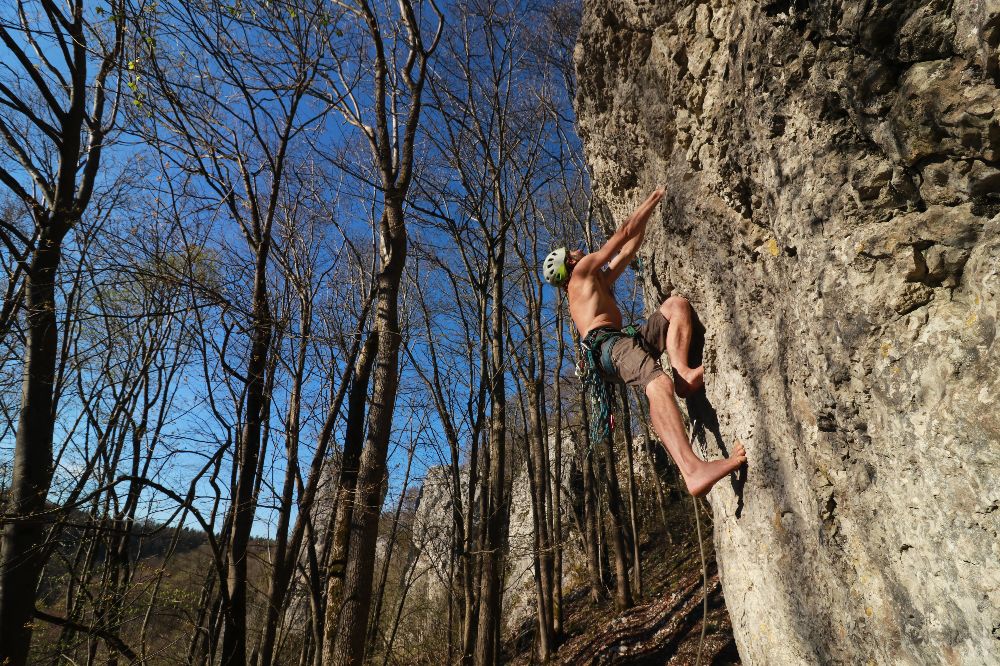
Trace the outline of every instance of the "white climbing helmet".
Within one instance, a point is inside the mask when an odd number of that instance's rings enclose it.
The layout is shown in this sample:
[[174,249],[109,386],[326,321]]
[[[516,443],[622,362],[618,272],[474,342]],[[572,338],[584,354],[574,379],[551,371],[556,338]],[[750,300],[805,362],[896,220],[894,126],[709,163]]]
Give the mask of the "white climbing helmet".
[[552,251],[545,259],[543,263],[543,276],[547,283],[553,286],[558,287],[562,286],[568,280],[569,274],[569,269],[566,263],[568,253],[566,247],[562,247]]

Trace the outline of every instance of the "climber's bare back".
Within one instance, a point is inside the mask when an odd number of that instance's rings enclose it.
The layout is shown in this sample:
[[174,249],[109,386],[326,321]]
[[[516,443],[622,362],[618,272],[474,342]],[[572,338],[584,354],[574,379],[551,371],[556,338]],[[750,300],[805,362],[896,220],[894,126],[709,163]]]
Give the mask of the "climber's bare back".
[[590,330],[603,326],[611,326],[618,329],[622,327],[622,316],[613,294],[613,278],[596,264],[595,255],[582,256],[579,252],[580,258],[573,271],[573,279],[569,282],[567,291],[570,313],[583,339]]

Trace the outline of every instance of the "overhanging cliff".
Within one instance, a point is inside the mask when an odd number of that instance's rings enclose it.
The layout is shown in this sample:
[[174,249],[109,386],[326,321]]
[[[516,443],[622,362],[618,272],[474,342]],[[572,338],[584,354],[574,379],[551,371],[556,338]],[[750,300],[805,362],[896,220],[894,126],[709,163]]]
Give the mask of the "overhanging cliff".
[[579,121],[598,196],[619,220],[658,184],[668,188],[640,254],[650,306],[674,292],[689,297],[706,327],[707,410],[719,419],[701,450],[711,456],[738,437],[749,449],[745,484],[722,483],[711,493],[721,574],[741,655],[749,663],[993,663],[1000,652],[1000,351],[996,337],[1000,274],[1000,5],[994,0],[937,1],[661,2],[586,0],[577,57]]

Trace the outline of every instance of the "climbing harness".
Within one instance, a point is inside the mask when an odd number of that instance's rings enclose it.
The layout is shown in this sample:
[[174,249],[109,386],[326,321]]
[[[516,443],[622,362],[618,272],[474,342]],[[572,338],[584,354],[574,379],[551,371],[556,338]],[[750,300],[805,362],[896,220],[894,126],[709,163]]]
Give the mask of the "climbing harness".
[[620,383],[611,356],[611,351],[617,341],[623,337],[636,337],[639,333],[636,327],[630,325],[620,330],[612,327],[600,327],[590,330],[580,345],[580,355],[575,372],[583,383],[588,393],[590,409],[590,440],[592,445],[609,437],[614,427],[614,414],[611,406],[614,398],[615,384]]

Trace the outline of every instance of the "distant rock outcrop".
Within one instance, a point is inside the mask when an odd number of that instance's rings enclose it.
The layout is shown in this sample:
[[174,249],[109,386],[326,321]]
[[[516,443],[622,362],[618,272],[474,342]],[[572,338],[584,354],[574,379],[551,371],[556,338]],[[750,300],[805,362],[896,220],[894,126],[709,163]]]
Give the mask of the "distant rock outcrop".
[[578,114],[598,196],[619,220],[655,186],[666,186],[668,194],[651,225],[641,254],[649,306],[675,292],[691,298],[705,326],[706,399],[697,408],[710,429],[702,450],[712,456],[738,438],[746,443],[750,463],[742,484],[723,483],[711,494],[721,575],[741,657],[753,664],[849,664],[996,663],[1000,648],[1000,374],[997,316],[1000,293],[1000,7],[995,0],[930,0],[692,1],[586,0],[577,57],[579,81]]
[[[536,612],[533,572],[534,560],[534,530],[531,499],[526,467],[523,462],[516,466],[511,486],[510,515],[503,598],[503,631],[508,634],[524,625]],[[433,599],[440,598],[446,592],[454,532],[452,484],[448,467],[433,467],[428,470],[423,482],[420,501],[417,507],[414,522],[414,540],[419,546],[420,565],[428,567],[435,575],[428,580],[427,595]],[[582,583],[576,573],[584,567],[583,556],[577,546],[578,536],[574,534],[567,541],[564,552],[564,585],[568,589]],[[563,441],[563,477],[568,483],[575,471],[574,439],[571,433]],[[564,496],[562,503],[564,526],[570,532],[573,496]],[[462,506],[468,505],[468,483],[462,483]]]
[[[423,480],[414,516],[412,539],[419,553],[420,563],[431,572],[426,590],[429,599],[445,599],[452,565],[452,554],[455,548],[454,521],[455,504],[449,468],[445,466],[435,466],[428,469]],[[461,483],[461,505],[466,507],[468,499],[468,483]]]

